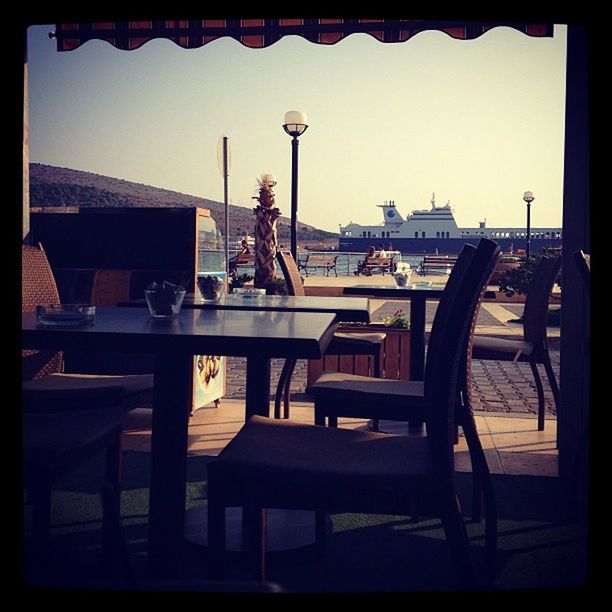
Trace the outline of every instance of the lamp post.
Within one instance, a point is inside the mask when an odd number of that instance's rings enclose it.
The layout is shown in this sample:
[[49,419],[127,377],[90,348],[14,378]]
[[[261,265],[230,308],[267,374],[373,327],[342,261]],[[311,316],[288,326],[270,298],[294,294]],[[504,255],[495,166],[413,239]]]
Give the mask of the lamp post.
[[292,175],[291,198],[291,252],[293,257],[297,262],[297,216],[298,194],[298,137],[305,132],[308,127],[306,114],[300,111],[290,111],[285,114],[283,127],[286,133],[292,137]]
[[530,233],[530,210],[531,202],[535,199],[531,191],[525,191],[522,199],[526,202],[527,206],[527,227],[526,254],[527,260],[529,260],[530,252],[530,242],[531,238]]

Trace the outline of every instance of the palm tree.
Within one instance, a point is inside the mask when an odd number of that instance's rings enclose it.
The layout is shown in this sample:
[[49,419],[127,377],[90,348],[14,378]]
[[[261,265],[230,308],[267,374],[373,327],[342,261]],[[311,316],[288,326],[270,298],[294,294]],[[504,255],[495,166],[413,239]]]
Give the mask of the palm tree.
[[260,203],[253,209],[256,216],[255,235],[255,272],[254,287],[269,289],[275,280],[276,274],[277,233],[276,221],[281,214],[280,210],[274,206],[274,195],[272,188],[277,182],[272,175],[267,174],[258,179],[258,196],[252,197]]

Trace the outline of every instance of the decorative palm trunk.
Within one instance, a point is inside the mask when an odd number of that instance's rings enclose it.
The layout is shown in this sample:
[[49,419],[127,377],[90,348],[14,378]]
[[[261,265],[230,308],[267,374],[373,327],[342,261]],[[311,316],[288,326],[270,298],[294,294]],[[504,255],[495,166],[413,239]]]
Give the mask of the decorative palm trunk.
[[274,282],[276,275],[277,234],[276,221],[281,214],[280,210],[274,206],[274,195],[271,182],[266,175],[259,181],[259,196],[253,198],[259,201],[259,205],[253,209],[256,216],[255,237],[255,272],[254,287],[259,288],[267,288]]

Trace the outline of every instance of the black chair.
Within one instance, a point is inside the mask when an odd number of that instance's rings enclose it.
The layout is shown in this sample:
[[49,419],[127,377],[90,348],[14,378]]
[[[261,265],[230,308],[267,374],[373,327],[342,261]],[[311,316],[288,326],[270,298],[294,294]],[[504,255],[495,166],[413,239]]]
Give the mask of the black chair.
[[[23,428],[22,445],[24,488],[29,495],[29,501],[32,505],[32,566],[35,572],[44,572],[46,568],[50,535],[51,495],[53,485],[60,479],[99,453],[105,452],[105,467],[104,484],[100,489],[107,488],[108,503],[118,512],[120,502],[121,446],[122,427],[125,411],[122,407],[106,407],[73,412],[51,413],[24,413],[22,418]],[[105,508],[102,524],[102,560],[106,566],[110,566],[114,553],[114,522]]]
[[[381,354],[383,343],[386,337],[386,333],[350,333],[336,332],[326,351],[325,355],[369,355],[372,359],[372,365],[371,369],[372,376],[381,377]],[[280,418],[280,405],[282,400],[284,408],[283,417],[289,419],[290,403],[290,390],[291,380],[297,361],[293,359],[286,359],[278,383],[275,398],[275,418]],[[289,294],[297,296],[304,296],[305,292],[297,266],[290,252],[278,250],[277,257],[286,282]]]
[[[22,350],[22,398],[24,410],[30,412],[45,412],[78,410],[97,407],[123,405],[125,409],[152,404],[153,374],[118,375],[74,374],[63,372],[63,356],[61,352],[33,350]],[[60,299],[52,269],[41,245],[22,245],[22,312],[34,312],[37,305],[59,303]]]
[[[63,353],[54,351],[22,350],[22,391],[24,486],[29,491],[33,507],[33,545],[42,560],[45,556],[49,535],[51,488],[56,480],[102,450],[106,450],[106,483],[114,493],[114,504],[119,504],[122,423],[124,415],[132,408],[152,403],[153,376],[148,374],[107,376],[63,373]],[[22,245],[22,312],[34,312],[36,305],[59,303],[59,296],[52,271],[42,246]],[[109,540],[110,521],[105,517],[103,521],[103,543]],[[107,546],[102,546],[106,556]]]
[[453,562],[464,585],[473,587],[476,582],[469,544],[454,485],[454,416],[457,402],[459,370],[465,355],[470,323],[482,291],[498,257],[499,249],[493,241],[482,239],[460,281],[460,288],[448,303],[436,314],[430,339],[424,394],[427,436],[402,436],[306,424],[254,416],[248,421],[224,450],[208,467],[208,535],[212,577],[222,577],[225,545],[225,507],[244,506],[258,517],[253,523],[254,561],[258,578],[265,580],[265,507],[311,509],[317,512],[317,538],[321,544],[326,535],[326,512],[354,512],[400,514],[410,515],[415,501],[426,491],[443,523]]
[[573,253],[574,260],[577,265],[583,280],[587,289],[590,289],[590,254],[585,253],[583,250],[578,250]]
[[[426,420],[424,395],[425,381],[395,380],[324,371],[305,391],[314,397],[315,409],[315,423],[321,425],[328,423],[332,426],[337,426],[339,417],[360,418],[379,420],[423,422]],[[461,286],[461,280],[469,267],[475,247],[466,244],[446,284],[444,294],[438,305],[439,316],[445,317]]]
[[[574,506],[580,520],[588,520],[589,512],[589,502],[590,498],[589,491],[590,465],[590,412],[588,412],[583,420],[579,435],[579,441],[577,445],[573,470],[570,481],[573,482]],[[590,302],[591,275],[590,266],[590,254],[578,249],[572,255],[582,277],[583,285]],[[586,340],[587,345],[585,353],[586,361],[583,371],[590,372],[590,321],[588,327],[589,331]],[[589,405],[588,399],[585,404]]]
[[561,255],[556,255],[552,257],[542,257],[529,285],[522,319],[523,323],[523,339],[502,338],[480,335],[474,335],[472,358],[477,359],[528,362],[535,380],[538,399],[538,430],[544,430],[545,418],[545,402],[543,386],[537,364],[543,364],[558,412],[560,402],[559,389],[552,366],[547,341],[547,318],[550,295],[561,265]]

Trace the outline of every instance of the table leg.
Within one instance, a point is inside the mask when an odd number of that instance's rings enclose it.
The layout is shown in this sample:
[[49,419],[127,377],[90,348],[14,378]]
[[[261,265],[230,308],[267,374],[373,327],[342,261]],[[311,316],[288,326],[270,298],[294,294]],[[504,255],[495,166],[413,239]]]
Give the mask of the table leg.
[[262,416],[269,416],[270,398],[271,360],[263,356],[247,357],[246,390],[246,403],[245,420],[256,414]]
[[[410,318],[410,380],[424,380],[425,348],[425,325],[426,301],[424,297],[413,296],[411,299]],[[414,433],[423,429],[423,422],[419,421],[409,421],[409,429]]]
[[419,297],[412,297],[411,301],[410,316],[410,380],[424,380],[425,344],[425,323],[426,299]]
[[184,532],[186,490],[187,442],[188,419],[192,401],[193,385],[193,359],[191,355],[164,353],[156,356],[152,425],[150,498],[149,505],[148,561],[149,573],[155,577],[172,577],[177,575],[181,558]]
[[[253,415],[269,416],[270,394],[271,364],[270,359],[254,357],[247,357],[246,395],[245,410],[245,422]],[[259,509],[246,506],[242,510],[242,549],[247,551],[258,521]]]

